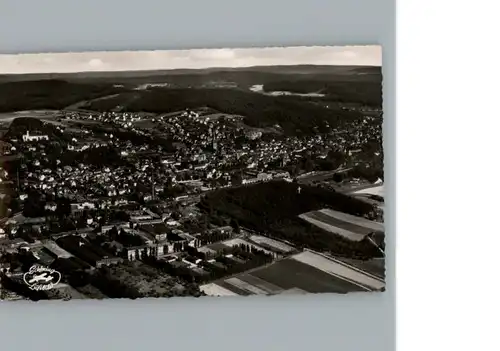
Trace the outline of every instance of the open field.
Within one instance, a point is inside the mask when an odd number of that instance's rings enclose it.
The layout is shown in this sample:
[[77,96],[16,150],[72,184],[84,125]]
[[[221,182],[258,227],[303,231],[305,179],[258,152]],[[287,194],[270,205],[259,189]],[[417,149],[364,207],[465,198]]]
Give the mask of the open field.
[[227,282],[223,280],[221,280],[216,283],[216,284],[221,287],[230,291],[240,296],[246,296],[253,295],[253,293],[249,291],[244,289],[240,289],[240,288]]
[[332,178],[334,174],[347,172],[351,169],[349,168],[341,168],[343,169],[339,169],[330,171],[317,171],[310,174],[309,174],[298,176],[298,182],[306,184],[307,183],[313,183],[323,181],[325,181]]
[[285,259],[262,269],[252,272],[251,275],[274,284],[285,290],[296,288],[312,293],[329,293],[327,292],[344,293],[358,291],[366,291],[367,289],[362,288],[339,277],[334,276],[305,263],[292,259]]
[[360,260],[344,258],[338,258],[338,260],[346,263],[352,266],[360,269],[366,272],[374,275],[383,279],[385,276],[385,260],[382,258],[373,259],[365,261],[364,260]]
[[319,211],[322,213],[338,219],[358,226],[367,228],[372,231],[376,231],[383,232],[384,230],[384,225],[380,223],[368,220],[362,217],[355,216],[345,213],[328,209],[324,209]]
[[383,232],[384,228],[383,224],[365,219],[366,218],[359,217],[328,209],[321,209],[323,210],[309,212],[299,215],[300,218],[327,231],[339,234],[353,241],[360,241],[364,239],[364,237],[372,232]]
[[226,279],[225,282],[239,289],[245,290],[257,295],[266,295],[267,291],[262,289],[247,282],[236,277],[231,277],[233,278]]
[[313,267],[326,273],[341,277],[358,285],[361,285],[372,290],[381,290],[385,285],[382,279],[375,277],[352,266],[350,266],[334,259],[330,259],[310,251],[305,251],[292,257],[292,259]]
[[283,252],[283,253],[287,253],[292,251],[296,249],[295,248],[291,246],[276,240],[271,239],[263,236],[256,235],[252,235],[249,239],[254,242],[261,245],[266,246],[275,250]]
[[320,254],[308,251],[275,262],[269,265],[231,277],[221,279],[202,287],[207,295],[225,296],[229,294],[227,290],[234,294],[245,296],[252,295],[268,295],[302,293],[341,293],[380,290],[385,286],[383,279],[365,272],[354,266],[348,265],[335,259],[330,259]]
[[283,289],[278,286],[271,283],[265,280],[261,279],[254,275],[250,274],[242,274],[237,277],[247,283],[266,291],[267,294],[278,294],[283,292]]
[[340,228],[324,222],[324,219],[318,219],[318,214],[315,212],[308,213],[299,215],[300,218],[328,232],[329,232],[341,235],[348,239],[352,241],[358,242],[364,239],[364,237],[367,235],[363,234],[356,233],[346,230]]
[[365,228],[353,225],[349,223],[345,222],[339,220],[334,217],[329,216],[319,211],[316,211],[305,214],[298,216],[301,218],[317,226],[330,232],[338,233],[351,240],[356,241],[360,241],[371,232]]

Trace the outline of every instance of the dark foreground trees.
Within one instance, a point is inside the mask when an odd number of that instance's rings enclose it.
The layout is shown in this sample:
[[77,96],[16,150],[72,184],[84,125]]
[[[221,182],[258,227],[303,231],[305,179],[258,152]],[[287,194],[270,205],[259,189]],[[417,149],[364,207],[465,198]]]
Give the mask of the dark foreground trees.
[[280,181],[272,182],[231,189],[221,189],[206,196],[201,200],[200,207],[206,211],[212,207],[218,216],[226,216],[238,221],[239,225],[268,235],[278,239],[289,241],[300,248],[308,248],[319,251],[329,251],[335,254],[349,257],[368,258],[381,256],[379,251],[368,242],[353,242],[333,233],[329,233],[310,224],[297,217],[303,213],[324,208],[328,208],[354,215],[363,216],[373,211],[373,205],[334,191],[301,185],[301,193],[297,192],[297,184]]
[[18,279],[13,278],[7,276],[0,272],[1,285],[3,289],[9,290],[17,294],[27,298],[34,301],[45,300],[50,299],[46,292],[42,291],[32,290],[22,281],[22,278]]

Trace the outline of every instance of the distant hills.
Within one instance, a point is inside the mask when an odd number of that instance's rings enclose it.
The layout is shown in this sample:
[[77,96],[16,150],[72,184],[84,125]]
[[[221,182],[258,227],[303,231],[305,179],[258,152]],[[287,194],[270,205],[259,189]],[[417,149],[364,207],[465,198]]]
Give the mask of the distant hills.
[[[60,110],[75,106],[97,111],[111,110],[117,107],[130,112],[148,112],[163,113],[177,111],[187,108],[210,107],[223,113],[238,114],[246,117],[245,124],[256,127],[269,127],[279,124],[287,134],[318,133],[318,126],[325,126],[326,120],[331,126],[363,116],[354,107],[382,107],[382,76],[380,67],[295,65],[297,66],[266,66],[239,68],[212,68],[196,70],[191,69],[156,71],[96,72],[61,74],[11,75],[0,76],[0,112],[45,109]],[[285,91],[302,94],[321,93],[316,96],[271,96],[264,93],[271,91]],[[263,92],[254,92],[249,89],[255,85],[263,85]],[[164,85],[145,88],[144,84],[155,84]]]
[[226,75],[232,73],[254,73],[258,72],[270,74],[282,74],[287,75],[305,74],[312,75],[319,74],[350,75],[354,74],[371,75],[381,75],[381,67],[371,66],[341,66],[319,65],[284,65],[282,66],[259,66],[236,68],[217,68],[195,69],[152,70],[140,71],[128,71],[94,72],[60,73],[26,74],[6,74],[0,75],[0,83],[19,81],[58,79],[65,80],[84,80],[88,79],[101,81],[128,82],[135,80],[151,79],[155,80],[178,75]]

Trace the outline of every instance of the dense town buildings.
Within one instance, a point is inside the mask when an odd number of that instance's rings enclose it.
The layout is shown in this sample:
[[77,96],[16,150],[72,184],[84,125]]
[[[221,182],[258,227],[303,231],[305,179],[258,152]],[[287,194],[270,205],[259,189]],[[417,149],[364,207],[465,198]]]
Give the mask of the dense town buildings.
[[[26,265],[37,263],[61,271],[65,288],[64,296],[97,296],[120,297],[201,295],[207,293],[222,294],[225,284],[220,279],[273,263],[302,252],[303,247],[242,226],[229,216],[218,214],[218,208],[201,208],[202,199],[220,189],[234,189],[272,182],[285,182],[294,187],[293,194],[304,195],[303,187],[334,188],[340,192],[354,186],[370,187],[373,181],[349,173],[353,169],[360,173],[381,162],[381,119],[371,114],[338,128],[330,128],[329,132],[310,135],[284,135],[273,131],[246,126],[242,117],[199,109],[166,114],[61,111],[59,117],[40,121],[44,133],[28,124],[21,135],[8,134],[0,146],[2,154],[23,155],[18,161],[1,164],[0,181],[8,185],[1,191],[6,207],[0,221],[0,263],[10,300],[18,298],[16,287]],[[363,202],[382,208],[383,199],[364,194]],[[369,284],[357,284],[368,290],[379,289],[380,282],[376,280]],[[367,232],[365,227],[356,238],[364,238]],[[311,258],[310,253],[289,262]],[[381,218],[369,213],[370,220]],[[375,235],[374,245],[381,245]]]

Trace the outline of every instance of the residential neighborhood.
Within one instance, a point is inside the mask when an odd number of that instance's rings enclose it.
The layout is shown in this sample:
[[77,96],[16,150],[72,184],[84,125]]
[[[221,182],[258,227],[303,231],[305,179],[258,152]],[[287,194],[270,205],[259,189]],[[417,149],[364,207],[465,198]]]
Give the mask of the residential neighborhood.
[[[356,114],[356,118],[333,119],[328,117],[298,123],[293,128],[280,122],[264,125],[250,123],[247,115],[220,110],[202,105],[165,112],[137,111],[118,102],[111,107],[100,107],[106,96],[60,109],[27,109],[0,114],[0,239],[1,299],[14,300],[121,298],[242,295],[366,291],[380,291],[384,289],[383,168],[381,107],[346,104],[339,111]],[[37,290],[25,285],[25,274],[35,265],[56,271],[60,280],[51,290]],[[163,91],[164,85],[152,83],[139,89],[131,89],[132,94]],[[276,96],[264,97],[288,102],[294,95]],[[297,104],[317,109],[301,96]],[[311,128],[312,132],[292,132],[294,128]],[[235,89],[231,86],[215,87],[210,85],[210,90]],[[252,99],[262,93],[250,91]],[[124,89],[120,83],[112,89]],[[319,107],[329,113],[331,107]]]

